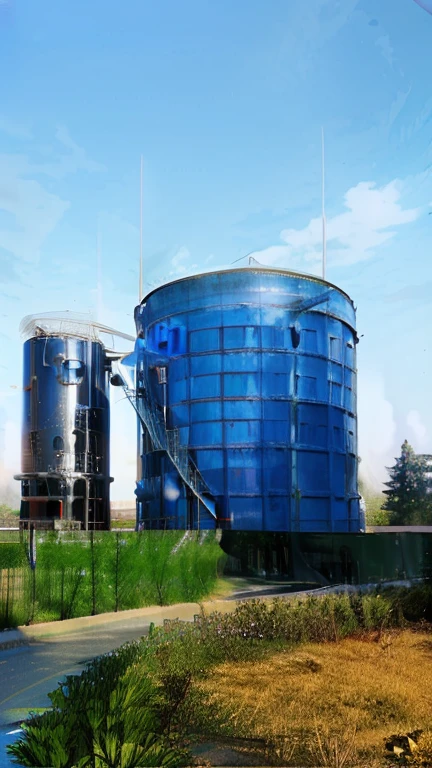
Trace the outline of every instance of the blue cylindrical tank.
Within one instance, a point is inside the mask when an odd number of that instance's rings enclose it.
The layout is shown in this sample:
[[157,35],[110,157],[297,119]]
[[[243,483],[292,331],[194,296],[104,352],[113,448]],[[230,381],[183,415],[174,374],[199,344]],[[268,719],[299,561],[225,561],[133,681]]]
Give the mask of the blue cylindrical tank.
[[54,520],[75,521],[86,529],[109,529],[110,522],[109,509],[109,422],[108,365],[103,345],[96,340],[65,335],[50,335],[36,329],[37,333],[24,343],[22,455],[22,473],[16,476],[22,483],[21,518],[27,520]]
[[151,459],[153,448],[151,440],[143,441],[142,467],[140,512],[143,525],[158,516],[174,527],[198,527],[200,509],[202,525],[211,527],[212,521],[184,482],[182,492],[170,495],[169,504],[161,489],[166,479],[171,483],[178,457],[187,455],[189,469],[195,468],[201,483],[201,498],[213,499],[215,507],[214,525],[239,530],[342,532],[357,531],[361,528],[357,479],[356,355],[355,307],[346,293],[322,279],[284,270],[256,266],[199,275],[175,281],[150,292],[135,310],[136,327],[143,346],[138,354],[137,379],[142,374],[147,400],[167,430],[168,444],[174,445],[166,461]]

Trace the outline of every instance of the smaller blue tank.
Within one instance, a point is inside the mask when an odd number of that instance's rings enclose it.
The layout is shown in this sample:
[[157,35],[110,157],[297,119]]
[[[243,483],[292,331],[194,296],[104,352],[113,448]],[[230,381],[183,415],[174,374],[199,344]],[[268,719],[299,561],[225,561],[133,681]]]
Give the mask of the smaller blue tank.
[[109,502],[109,485],[112,480],[109,473],[109,409],[108,376],[110,364],[106,357],[104,346],[95,338],[74,336],[79,331],[69,319],[69,330],[64,319],[56,322],[48,315],[37,322],[34,318],[25,318],[21,326],[31,334],[24,343],[24,370],[23,375],[24,403],[22,445],[22,473],[15,476],[22,484],[21,520],[74,521],[84,529],[110,529]]

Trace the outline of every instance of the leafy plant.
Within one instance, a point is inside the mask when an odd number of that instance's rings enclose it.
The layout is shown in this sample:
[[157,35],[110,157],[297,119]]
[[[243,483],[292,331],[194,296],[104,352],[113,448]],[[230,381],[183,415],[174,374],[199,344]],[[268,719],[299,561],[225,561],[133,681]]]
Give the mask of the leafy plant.
[[176,748],[171,745],[158,713],[159,696],[158,689],[141,667],[138,676],[136,664],[131,662],[138,657],[141,649],[137,646],[124,647],[123,653],[102,657],[92,665],[80,676],[71,676],[50,696],[54,709],[24,725],[24,738],[6,748],[10,755],[25,766],[52,766],[56,768],[67,768],[75,765],[79,768],[133,768],[137,766],[165,766],[171,768],[187,764],[188,754],[185,749]]

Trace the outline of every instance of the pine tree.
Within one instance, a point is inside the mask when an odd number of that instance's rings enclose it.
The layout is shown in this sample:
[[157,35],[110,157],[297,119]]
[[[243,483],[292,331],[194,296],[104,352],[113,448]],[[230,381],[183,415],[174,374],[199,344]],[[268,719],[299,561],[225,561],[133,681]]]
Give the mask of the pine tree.
[[388,498],[382,508],[390,513],[389,525],[426,525],[432,523],[432,500],[430,492],[430,482],[429,477],[430,467],[426,457],[417,455],[406,439],[401,448],[401,456],[396,460],[396,464],[391,468],[387,468],[391,479],[385,484],[389,490],[383,490]]

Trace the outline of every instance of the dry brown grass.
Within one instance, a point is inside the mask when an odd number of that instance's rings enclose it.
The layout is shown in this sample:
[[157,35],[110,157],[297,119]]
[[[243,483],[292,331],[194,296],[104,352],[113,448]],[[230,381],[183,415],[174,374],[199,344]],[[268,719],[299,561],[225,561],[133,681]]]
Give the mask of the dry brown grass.
[[[430,635],[408,631],[377,634],[361,639],[346,639],[336,644],[308,644],[295,649],[288,649],[259,662],[222,664],[203,685],[214,699],[235,707],[237,724],[245,723],[251,737],[265,737],[270,741],[274,764],[295,765],[334,765],[331,761],[326,763],[319,749],[320,738],[327,752],[335,742],[338,752],[349,751],[344,765],[370,765],[383,754],[384,739],[395,733],[430,727],[432,723],[432,644]],[[355,747],[347,749],[352,741]]]

